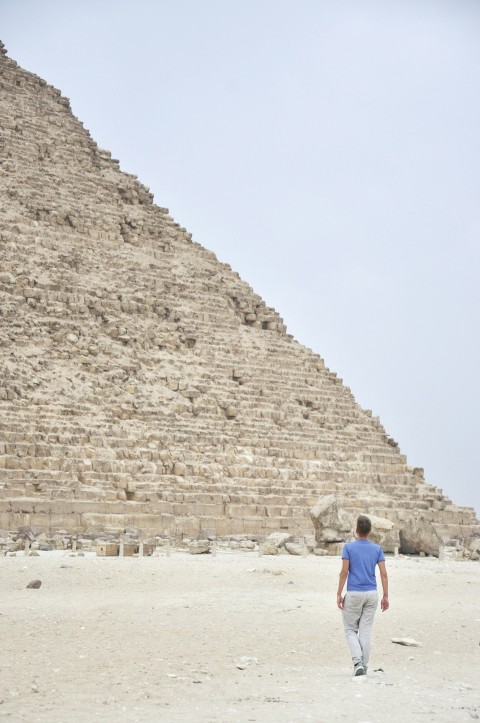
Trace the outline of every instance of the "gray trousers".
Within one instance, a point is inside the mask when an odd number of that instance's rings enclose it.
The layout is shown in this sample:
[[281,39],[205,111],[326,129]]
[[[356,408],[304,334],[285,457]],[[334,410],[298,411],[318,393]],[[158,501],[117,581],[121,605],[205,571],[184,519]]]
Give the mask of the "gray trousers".
[[371,636],[373,621],[378,603],[378,594],[376,590],[365,592],[347,592],[345,596],[343,610],[343,617],[344,629],[354,665],[362,662],[366,666],[368,665],[371,643]]

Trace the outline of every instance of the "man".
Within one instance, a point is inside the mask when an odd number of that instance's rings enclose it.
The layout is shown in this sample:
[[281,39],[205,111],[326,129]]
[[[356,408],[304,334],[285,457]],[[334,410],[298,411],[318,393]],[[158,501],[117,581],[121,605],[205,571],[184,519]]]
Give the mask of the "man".
[[[337,593],[337,606],[342,610],[345,633],[350,650],[354,667],[353,676],[366,675],[370,650],[372,625],[378,602],[377,586],[374,568],[379,567],[383,591],[380,610],[385,611],[389,609],[388,588],[388,579],[382,547],[368,540],[368,536],[371,530],[371,520],[362,514],[357,521],[355,541],[345,544],[342,555],[342,566],[339,576],[339,583]],[[342,598],[342,592],[348,577],[347,594]]]

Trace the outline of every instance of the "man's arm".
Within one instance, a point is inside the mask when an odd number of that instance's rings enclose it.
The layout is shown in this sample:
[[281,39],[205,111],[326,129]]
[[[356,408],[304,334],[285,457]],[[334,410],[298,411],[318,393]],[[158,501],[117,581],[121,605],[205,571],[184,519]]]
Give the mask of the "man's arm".
[[381,580],[383,591],[383,596],[381,602],[381,610],[384,611],[388,610],[389,606],[388,589],[388,578],[385,561],[378,562],[380,572]]
[[349,559],[342,559],[342,566],[341,570],[339,574],[339,582],[337,592],[337,605],[339,609],[343,609],[344,598],[342,597],[342,593],[345,583],[347,579],[349,568]]

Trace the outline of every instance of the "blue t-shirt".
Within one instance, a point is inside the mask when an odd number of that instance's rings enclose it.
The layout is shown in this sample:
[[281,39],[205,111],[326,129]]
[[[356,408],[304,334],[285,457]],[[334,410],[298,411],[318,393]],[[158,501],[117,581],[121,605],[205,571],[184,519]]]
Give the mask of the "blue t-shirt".
[[358,539],[353,542],[345,544],[342,553],[342,559],[346,559],[350,561],[347,583],[347,591],[365,591],[376,590],[377,586],[375,574],[375,568],[378,563],[385,560],[383,550],[380,545],[373,543],[366,539]]

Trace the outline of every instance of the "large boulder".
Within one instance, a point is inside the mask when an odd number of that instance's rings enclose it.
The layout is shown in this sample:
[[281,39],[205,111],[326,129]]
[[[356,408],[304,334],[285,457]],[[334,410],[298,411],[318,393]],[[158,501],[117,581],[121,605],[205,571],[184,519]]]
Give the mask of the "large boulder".
[[469,548],[470,558],[472,561],[476,561],[480,559],[480,538],[472,538],[470,541]]
[[394,523],[387,519],[370,515],[369,515],[372,525],[372,529],[369,535],[370,540],[382,546],[384,552],[390,553],[394,553],[396,549],[400,547],[399,532]]
[[422,553],[437,556],[439,555],[439,547],[444,544],[442,539],[436,530],[432,522],[422,517],[423,518],[413,518],[399,531],[400,543],[400,552],[404,554],[417,554]]
[[319,501],[310,511],[311,518],[314,525],[316,542],[320,544],[334,542],[342,542],[351,537],[353,528],[353,521],[350,515],[345,511],[338,508],[337,501],[334,495],[329,495],[320,499]]

